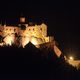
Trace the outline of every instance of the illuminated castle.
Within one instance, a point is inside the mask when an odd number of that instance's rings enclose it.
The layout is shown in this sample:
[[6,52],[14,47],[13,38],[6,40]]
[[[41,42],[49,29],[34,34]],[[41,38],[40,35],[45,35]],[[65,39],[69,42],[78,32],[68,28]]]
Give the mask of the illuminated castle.
[[43,23],[40,25],[35,25],[37,24],[33,25],[29,25],[25,23],[25,17],[21,17],[20,20],[20,24],[17,26],[9,26],[3,25],[5,26],[0,25],[0,35],[2,38],[2,40],[0,41],[2,41],[0,45],[10,45],[11,46],[13,44],[18,44],[19,46],[26,47],[24,46],[30,42],[36,46],[40,45],[38,44],[48,43],[46,42],[51,42],[53,39],[53,37],[47,37],[47,26]]

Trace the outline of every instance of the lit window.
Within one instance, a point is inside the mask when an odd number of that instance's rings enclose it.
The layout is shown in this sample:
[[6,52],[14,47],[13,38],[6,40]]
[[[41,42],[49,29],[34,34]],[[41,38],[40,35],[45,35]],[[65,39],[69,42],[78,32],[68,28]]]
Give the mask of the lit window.
[[39,29],[42,31],[42,28]]
[[33,30],[34,32],[34,27]]
[[11,32],[11,29],[10,30]]

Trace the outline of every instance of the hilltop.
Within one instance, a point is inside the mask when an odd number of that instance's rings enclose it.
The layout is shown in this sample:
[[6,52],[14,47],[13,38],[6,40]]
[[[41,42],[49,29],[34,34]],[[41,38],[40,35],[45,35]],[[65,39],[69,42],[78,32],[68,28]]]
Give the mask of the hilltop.
[[25,48],[19,47],[20,48],[15,47],[11,46],[13,47],[5,47],[7,46],[0,48],[0,74],[3,75],[7,75],[11,76],[15,75],[20,76],[25,76],[29,77],[30,76],[35,78],[39,77],[42,78],[46,78],[59,79],[59,78],[63,80],[71,79],[72,80],[75,78],[77,78],[76,72],[77,73],[78,73],[76,69],[77,68],[72,67],[72,66],[65,62],[63,55],[62,55],[58,58],[54,52],[50,49],[49,48],[48,52],[45,53],[47,54],[44,53],[45,49],[44,51],[35,47],[33,44],[29,43],[26,47],[25,45]]

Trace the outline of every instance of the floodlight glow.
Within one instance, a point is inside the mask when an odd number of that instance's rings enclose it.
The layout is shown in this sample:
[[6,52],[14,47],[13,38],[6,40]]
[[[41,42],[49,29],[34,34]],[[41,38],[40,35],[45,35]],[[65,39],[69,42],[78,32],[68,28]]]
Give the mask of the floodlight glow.
[[6,45],[10,45],[11,46],[13,42],[14,44],[14,35],[13,34],[11,35],[7,35],[4,39],[4,41]]
[[27,45],[28,44],[30,40],[29,37],[25,37],[27,36],[23,37],[22,38],[22,42],[21,42],[24,49],[25,45]]
[[71,55],[69,58],[70,60],[74,60],[74,59]]
[[37,45],[38,44],[37,39],[33,37],[31,40],[31,43],[35,45]]

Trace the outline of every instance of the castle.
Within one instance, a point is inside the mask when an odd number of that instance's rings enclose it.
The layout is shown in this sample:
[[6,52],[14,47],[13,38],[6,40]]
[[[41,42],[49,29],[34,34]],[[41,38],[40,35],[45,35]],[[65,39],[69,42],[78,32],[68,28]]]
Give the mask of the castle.
[[1,37],[0,41],[1,41],[0,45],[7,45],[11,46],[13,44],[18,44],[20,46],[25,47],[25,45],[26,45],[30,42],[36,46],[39,46],[37,45],[41,44],[53,41],[54,38],[50,36],[47,36],[47,24],[46,26],[43,22],[41,25],[38,25],[34,24],[36,25],[32,25],[26,24],[26,22],[25,17],[20,17],[20,24],[17,25],[19,26],[8,26],[5,24],[4,26],[0,25],[0,37]]
[[[8,46],[12,46],[12,44],[14,44],[21,47],[25,48],[26,45],[30,42],[34,45],[39,48],[39,46],[40,44],[40,47],[44,47],[45,46],[53,48],[52,49],[58,57],[60,57],[62,53],[62,52],[57,46],[55,43],[54,37],[50,36],[47,36],[47,25],[43,23],[40,25],[35,25],[37,24],[34,25],[30,24],[32,25],[26,24],[25,17],[20,17],[20,24],[17,25],[19,26],[8,26],[5,24],[6,25],[1,25],[0,23],[0,46],[4,46],[4,45]],[[71,60],[70,59],[68,63],[72,65],[73,66],[79,67],[78,66],[80,63],[80,61],[76,61]],[[66,61],[66,56],[64,56],[64,57]]]

